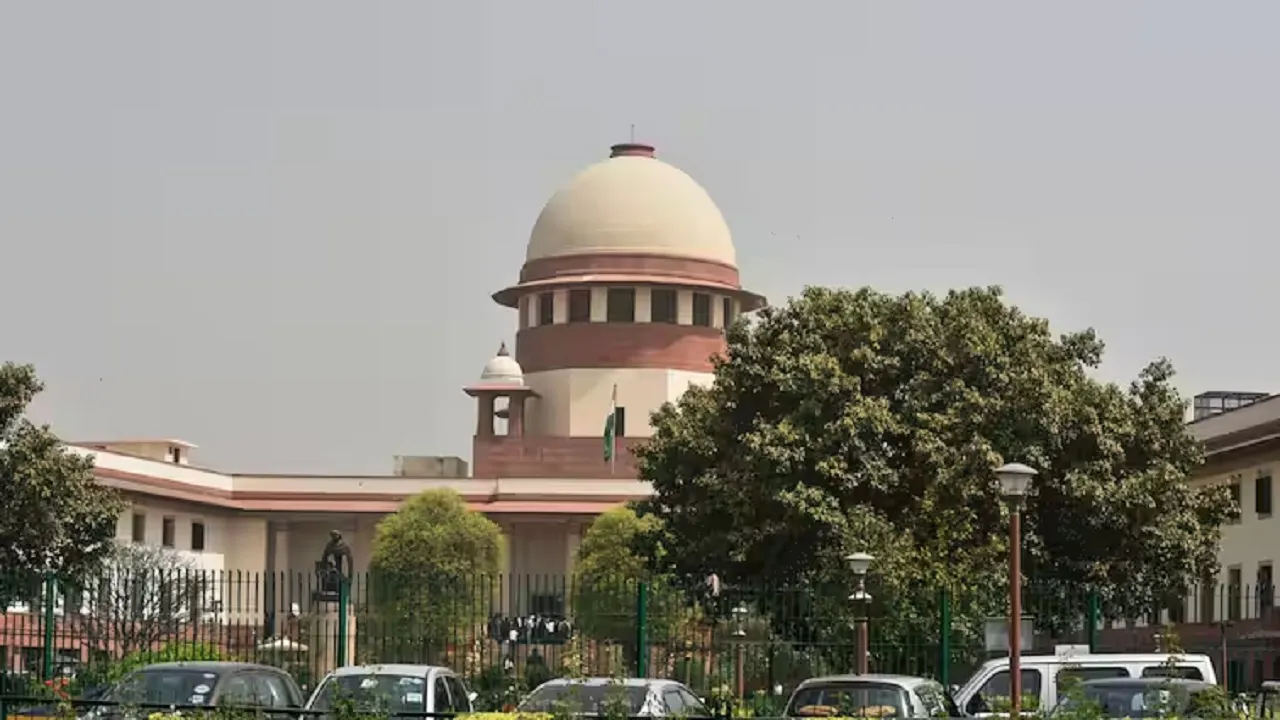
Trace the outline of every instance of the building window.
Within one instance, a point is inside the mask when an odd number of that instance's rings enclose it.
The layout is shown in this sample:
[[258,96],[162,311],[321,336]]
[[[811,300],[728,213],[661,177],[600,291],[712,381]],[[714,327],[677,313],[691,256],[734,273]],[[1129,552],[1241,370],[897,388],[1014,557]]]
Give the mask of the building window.
[[1166,608],[1168,615],[1168,622],[1174,624],[1182,624],[1187,622],[1186,592],[1182,591],[1177,593],[1169,599]]
[[1273,568],[1270,562],[1259,563],[1256,578],[1256,591],[1258,602],[1259,617],[1264,617],[1273,610],[1275,602],[1275,593],[1273,583]]
[[568,321],[572,323],[585,323],[591,321],[591,289],[574,289],[569,291],[569,304]]
[[1263,517],[1268,516],[1272,513],[1272,476],[1268,473],[1257,476],[1255,480],[1255,510],[1258,515]]
[[654,288],[651,292],[651,321],[656,323],[677,324],[677,294],[675,290]]
[[135,543],[145,543],[146,537],[146,517],[144,513],[134,513],[132,516],[132,541]]
[[734,306],[733,299],[728,297],[722,298],[723,326],[727,329],[732,325],[734,318]]
[[529,316],[531,299],[528,295],[520,298],[518,303],[519,315],[519,329],[526,329],[529,324]]
[[1239,621],[1242,616],[1242,571],[1240,567],[1233,567],[1228,570],[1228,576],[1227,599],[1228,606],[1227,611],[1227,619],[1231,621]]
[[193,521],[191,527],[191,551],[204,551],[206,542],[206,528],[204,523],[199,521]]
[[614,414],[615,423],[614,425],[616,437],[626,437],[626,414],[625,407],[615,407]]
[[540,326],[553,324],[554,320],[554,294],[550,292],[542,293],[537,296],[537,324]]
[[635,290],[631,288],[609,288],[607,294],[606,320],[611,323],[635,323]]
[[170,517],[164,517],[162,521],[162,546],[168,548],[173,548],[176,544],[176,522],[174,518]]
[[1199,616],[1196,620],[1201,623],[1211,623],[1215,621],[1215,604],[1218,588],[1217,577],[1209,576],[1204,579],[1200,585],[1199,610]]
[[1243,692],[1244,686],[1244,661],[1241,659],[1232,659],[1228,662],[1226,682],[1226,689],[1228,693],[1235,692]]
[[42,671],[43,663],[43,648],[36,646],[29,646],[21,648],[21,658],[22,668],[25,673],[33,676],[37,675]]
[[696,326],[709,327],[712,325],[711,312],[711,299],[709,295],[702,293],[693,293],[692,298],[692,324]]
[[1232,515],[1230,519],[1231,522],[1239,522],[1241,517],[1242,503],[1241,480],[1239,476],[1232,476],[1230,486],[1230,493],[1234,506]]

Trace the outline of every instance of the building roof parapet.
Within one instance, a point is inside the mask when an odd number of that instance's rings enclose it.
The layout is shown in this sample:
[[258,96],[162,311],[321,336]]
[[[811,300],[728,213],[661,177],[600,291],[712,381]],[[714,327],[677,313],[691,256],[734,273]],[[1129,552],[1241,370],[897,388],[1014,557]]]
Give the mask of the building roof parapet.
[[582,479],[556,478],[429,478],[400,476],[229,474],[87,448],[69,447],[70,451],[94,457],[96,476],[104,483],[124,490],[173,500],[244,511],[311,512],[391,512],[405,499],[426,490],[446,488],[456,491],[475,509],[487,512],[531,512],[594,513],[625,501],[651,495],[649,483],[621,478]]

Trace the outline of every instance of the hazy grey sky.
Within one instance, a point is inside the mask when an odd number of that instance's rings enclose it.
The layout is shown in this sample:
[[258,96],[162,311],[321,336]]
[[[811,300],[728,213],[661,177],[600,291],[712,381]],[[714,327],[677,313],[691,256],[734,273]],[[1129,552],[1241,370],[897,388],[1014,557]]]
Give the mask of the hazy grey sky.
[[69,439],[170,435],[198,443],[198,463],[232,470],[389,473],[392,454],[469,454],[475,409],[462,391],[517,322],[488,295],[516,278],[531,225],[553,191],[628,135],[628,127],[708,188],[732,226],[745,283],[779,302],[808,284],[934,289],[993,283],[1064,331],[1094,325],[1109,344],[1105,377],[1125,381],[1151,358],[1167,354],[1181,371],[1182,389],[1279,390],[1270,317],[1280,219],[1279,4],[1272,2],[878,2],[655,1],[171,2],[0,0],[0,228],[7,308],[0,358],[34,362],[49,386],[34,413]]

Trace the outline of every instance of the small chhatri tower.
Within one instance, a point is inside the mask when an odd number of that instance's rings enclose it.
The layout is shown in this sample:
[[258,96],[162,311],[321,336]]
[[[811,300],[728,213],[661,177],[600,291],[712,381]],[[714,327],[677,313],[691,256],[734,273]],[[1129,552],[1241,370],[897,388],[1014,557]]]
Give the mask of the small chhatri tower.
[[[737,315],[764,307],[765,298],[742,288],[729,226],[707,192],[687,174],[657,158],[653,146],[631,143],[614,145],[608,158],[583,170],[548,201],[534,225],[517,283],[494,294],[495,301],[519,312],[514,360],[503,349],[486,367],[479,383],[466,389],[479,402],[474,464],[476,477],[552,477],[570,479],[634,478],[635,469],[627,445],[650,435],[649,414],[693,385],[711,382],[713,356],[724,351],[724,329]],[[613,468],[603,459],[603,429],[616,395],[620,453]],[[505,435],[494,432],[494,417],[507,418]]]

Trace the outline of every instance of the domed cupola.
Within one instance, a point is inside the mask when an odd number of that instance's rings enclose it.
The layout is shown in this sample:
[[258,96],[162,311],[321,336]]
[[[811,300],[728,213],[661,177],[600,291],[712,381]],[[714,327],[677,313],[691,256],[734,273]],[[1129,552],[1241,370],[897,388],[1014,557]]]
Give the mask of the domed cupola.
[[515,358],[528,376],[557,370],[639,368],[710,373],[712,356],[723,351],[723,331],[738,315],[763,307],[766,299],[741,287],[730,227],[707,191],[685,172],[657,158],[653,146],[633,142],[613,146],[609,157],[581,171],[549,199],[533,225],[518,283],[493,294],[496,302],[521,311]]
[[480,381],[483,385],[520,387],[524,385],[524,376],[522,368],[516,360],[511,357],[504,342],[500,346],[496,356],[486,363],[481,374]]
[[[503,342],[496,355],[485,364],[478,383],[465,387],[464,392],[478,400],[478,420],[476,436],[480,438],[492,438],[495,434],[495,417],[501,417],[507,419],[506,436],[524,436],[526,402],[531,397],[539,397],[535,391],[524,384],[524,373],[519,363],[511,356]],[[507,398],[507,407],[499,409],[496,401],[500,398]]]

